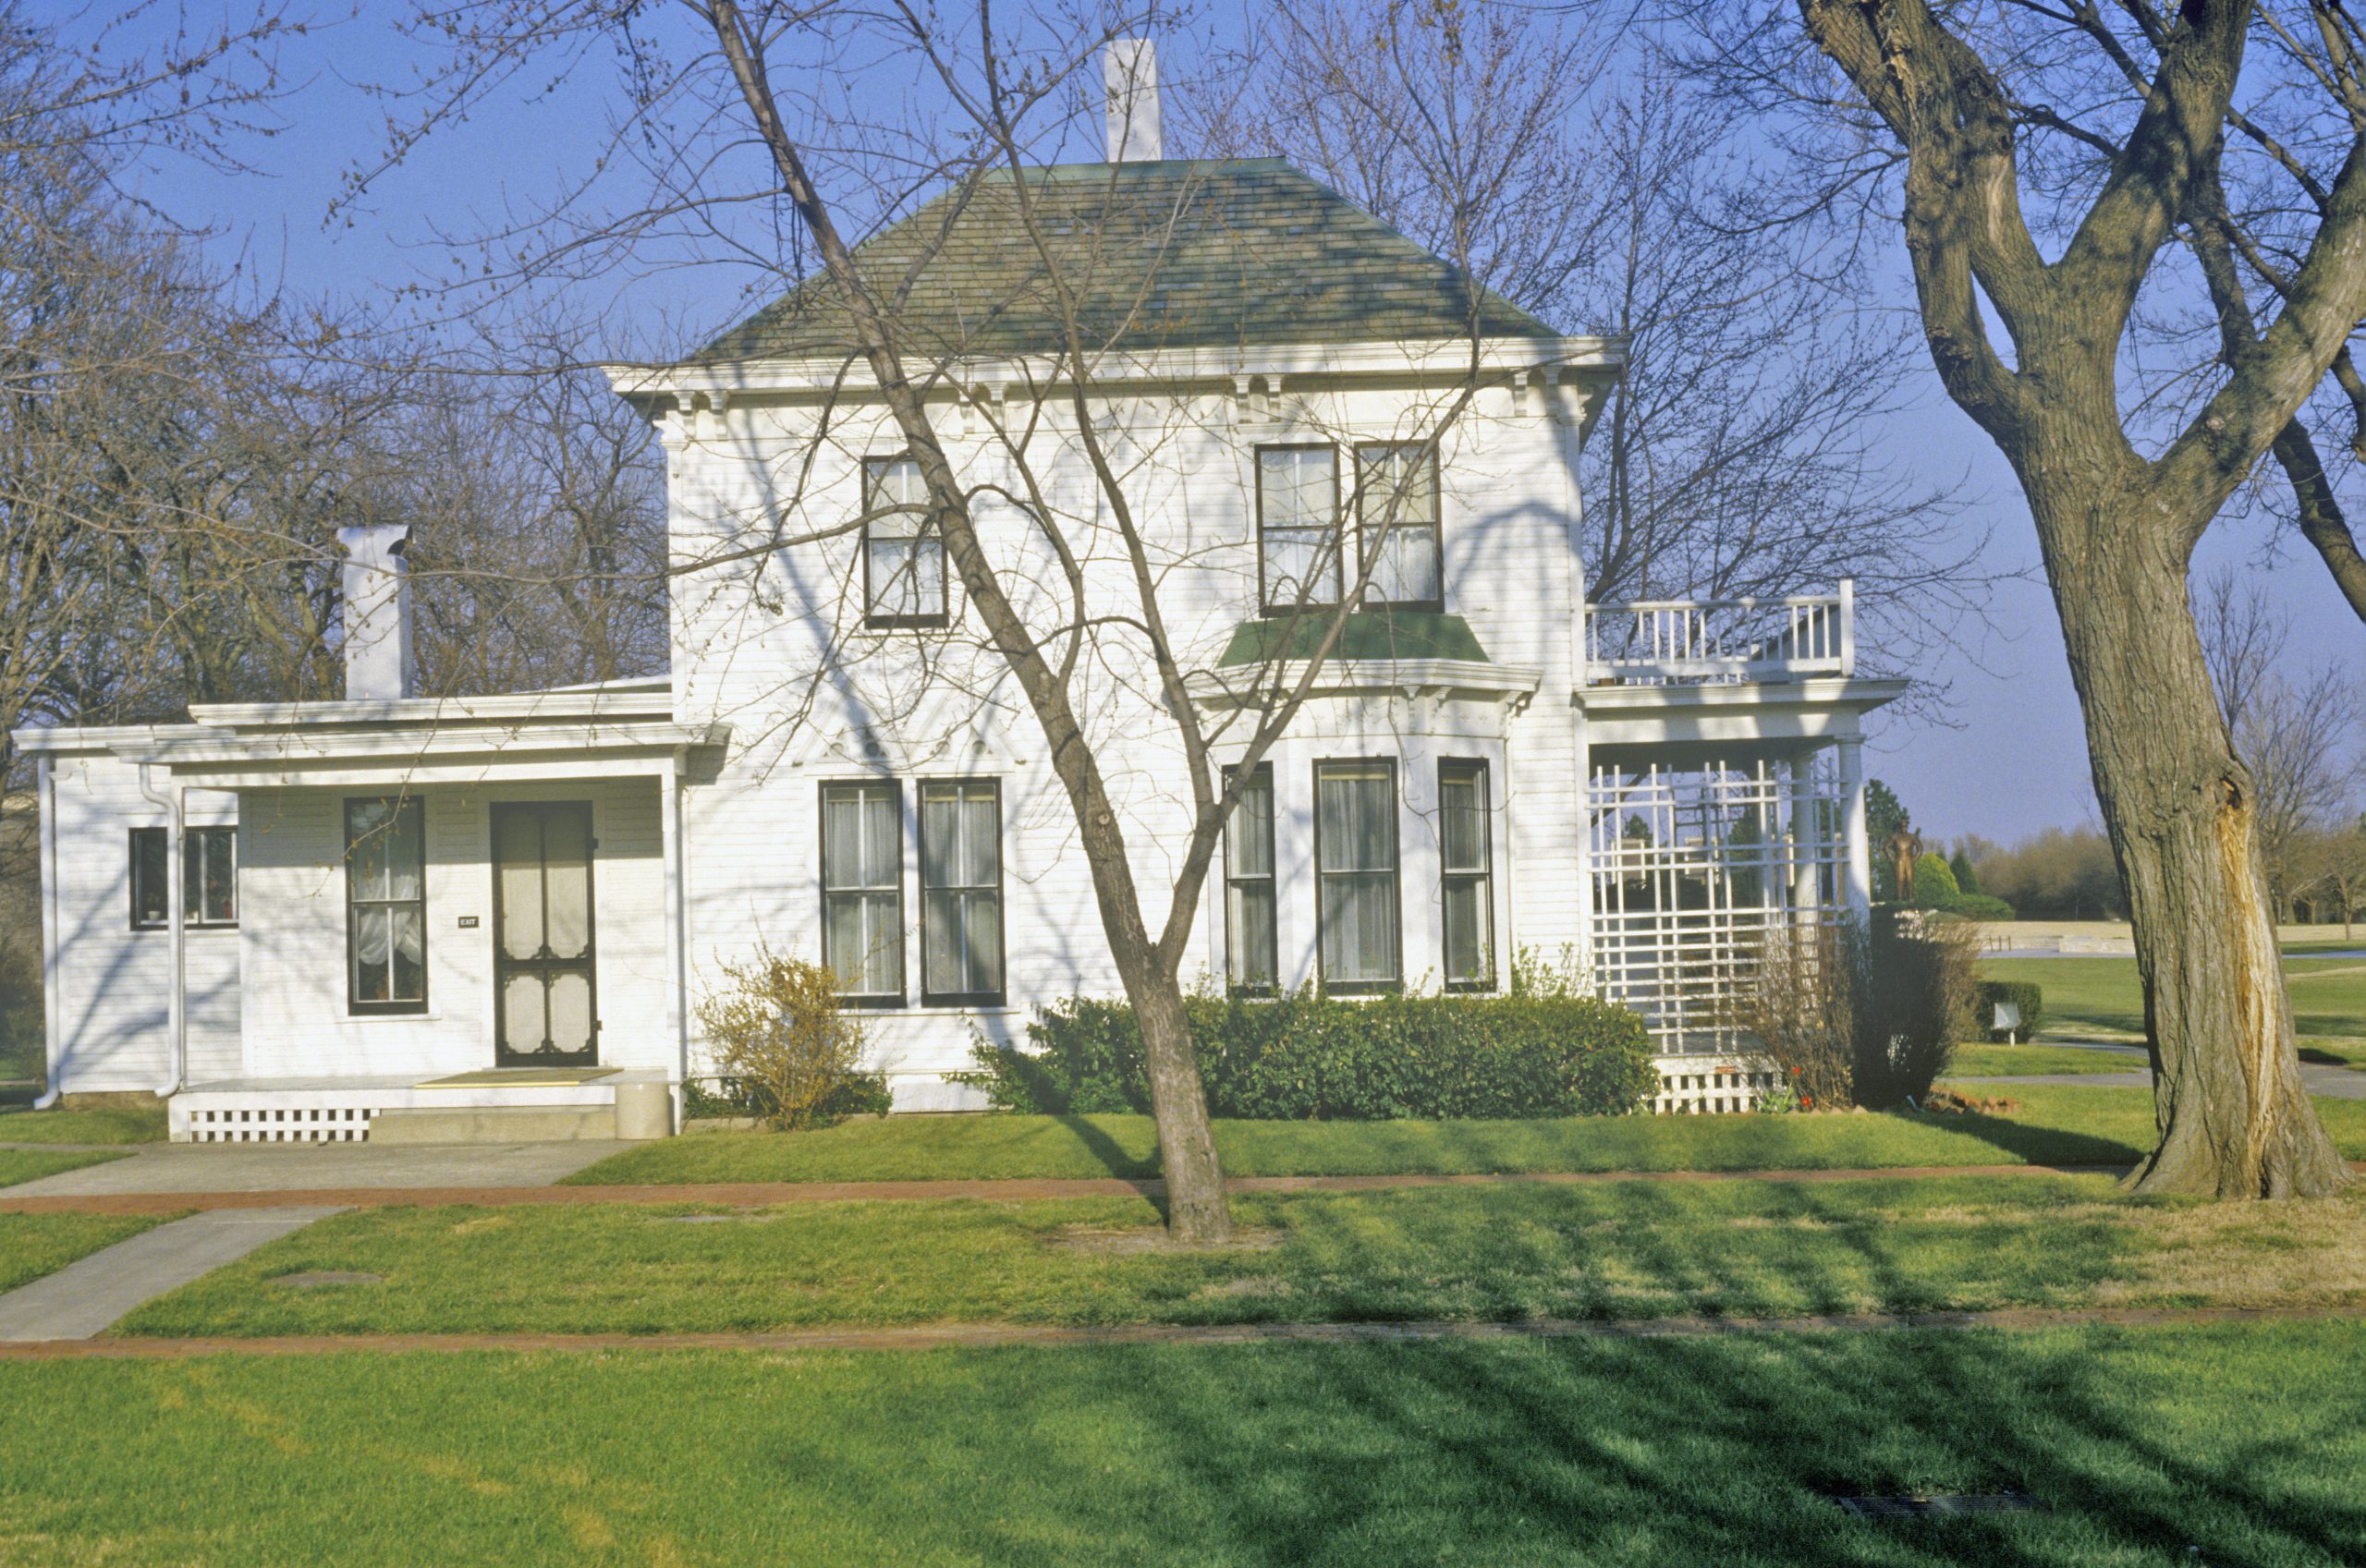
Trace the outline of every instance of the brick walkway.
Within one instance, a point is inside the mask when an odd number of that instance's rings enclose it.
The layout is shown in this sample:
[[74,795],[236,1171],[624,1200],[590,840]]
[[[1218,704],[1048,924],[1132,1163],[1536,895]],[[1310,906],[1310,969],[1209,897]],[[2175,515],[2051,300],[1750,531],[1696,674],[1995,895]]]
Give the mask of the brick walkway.
[[86,1359],[165,1360],[225,1355],[297,1356],[348,1354],[598,1353],[725,1350],[761,1353],[921,1351],[944,1348],[1079,1347],[1117,1345],[1396,1343],[1442,1340],[1624,1339],[1801,1332],[1853,1332],[1902,1331],[2028,1331],[2078,1327],[2157,1327],[2366,1319],[2366,1304],[2275,1308],[2016,1308],[1984,1311],[1833,1315],[1784,1319],[1681,1317],[1633,1320],[1539,1319],[1512,1322],[1445,1321],[1069,1327],[983,1324],[737,1333],[603,1334],[451,1333],[177,1338],[132,1336],[0,1345],[0,1362]]
[[[1160,1197],[1165,1185],[1157,1179],[1058,1179],[752,1183],[607,1185],[358,1187],[256,1191],[30,1195],[0,1190],[0,1212],[65,1212],[128,1215],[294,1206],[354,1208],[614,1204],[676,1204],[768,1208],[798,1203],[963,1199],[1008,1201],[1117,1196]],[[2109,1174],[2123,1174],[2120,1166],[1998,1165],[1783,1170],[1273,1176],[1231,1178],[1226,1185],[1233,1194],[1365,1191],[1421,1187],[1667,1182],[1782,1181],[1812,1183],[1872,1179]]]

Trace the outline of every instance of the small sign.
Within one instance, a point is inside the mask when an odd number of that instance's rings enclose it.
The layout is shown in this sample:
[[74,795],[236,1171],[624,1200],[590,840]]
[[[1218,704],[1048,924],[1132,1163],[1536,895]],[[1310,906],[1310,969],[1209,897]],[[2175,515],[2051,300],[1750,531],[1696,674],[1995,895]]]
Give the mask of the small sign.
[[464,930],[473,930],[479,928],[479,917],[471,915],[458,917],[458,928]]

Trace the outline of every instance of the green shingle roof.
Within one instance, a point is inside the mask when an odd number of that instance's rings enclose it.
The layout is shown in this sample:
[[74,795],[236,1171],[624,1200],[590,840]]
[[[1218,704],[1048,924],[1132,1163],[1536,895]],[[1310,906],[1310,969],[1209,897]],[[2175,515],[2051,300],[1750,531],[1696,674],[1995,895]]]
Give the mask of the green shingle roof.
[[[1492,662],[1465,619],[1459,615],[1405,610],[1354,611],[1345,618],[1332,657],[1344,660],[1394,660],[1443,659],[1483,662]],[[1311,657],[1328,626],[1329,614],[1316,612],[1282,619],[1256,619],[1237,626],[1216,667],[1232,668],[1279,658],[1301,660]]]
[[[878,298],[904,293],[892,312],[910,352],[943,358],[1046,352],[1063,347],[1055,274],[1077,295],[1086,347],[1174,348],[1452,338],[1478,330],[1482,336],[1552,337],[1555,330],[1486,289],[1475,289],[1457,270],[1284,161],[1272,159],[1056,165],[985,179],[964,206],[944,194],[856,248],[856,262]],[[858,348],[841,290],[820,274],[701,348],[697,361],[851,356]],[[1022,188],[1054,255],[1048,267],[1021,223]]]

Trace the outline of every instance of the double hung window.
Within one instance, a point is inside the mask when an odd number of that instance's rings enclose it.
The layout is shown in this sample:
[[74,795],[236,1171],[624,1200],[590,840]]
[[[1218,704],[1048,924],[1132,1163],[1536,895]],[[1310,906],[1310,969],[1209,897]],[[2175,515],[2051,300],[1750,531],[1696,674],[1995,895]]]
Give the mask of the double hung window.
[[999,789],[994,780],[924,781],[920,787],[920,839],[921,875],[922,999],[927,1004],[1000,1003],[1004,989]]
[[868,519],[863,529],[866,626],[876,628],[944,626],[949,618],[945,546],[929,513],[927,493],[918,462],[905,457],[873,457],[864,460],[863,508]]
[[1262,608],[1269,614],[1287,614],[1299,609],[1337,604],[1342,590],[1337,456],[1333,445],[1261,446],[1256,453]]
[[1394,763],[1384,760],[1317,763],[1315,772],[1318,954],[1323,987],[1340,994],[1387,990],[1401,984],[1397,802]]
[[1445,982],[1450,990],[1491,990],[1494,984],[1489,772],[1483,761],[1445,760],[1439,767],[1440,829]]
[[1278,968],[1274,845],[1274,800],[1272,765],[1266,762],[1240,781],[1224,840],[1228,982],[1238,991],[1272,992]]
[[1435,452],[1429,443],[1360,444],[1356,448],[1359,549],[1365,583],[1363,603],[1435,610],[1443,607],[1441,530]]
[[346,802],[346,862],[348,905],[348,1009],[354,1014],[423,1013],[427,999],[423,808],[420,799],[372,798]]
[[[237,830],[233,827],[192,827],[184,832],[182,890],[184,924],[192,928],[234,926],[237,922]],[[131,924],[135,930],[165,929],[170,923],[169,833],[165,828],[138,828],[130,831]]]
[[902,875],[903,833],[901,790],[893,781],[823,784],[821,797],[824,962],[835,975],[841,994],[856,1005],[896,1005],[904,1000]]

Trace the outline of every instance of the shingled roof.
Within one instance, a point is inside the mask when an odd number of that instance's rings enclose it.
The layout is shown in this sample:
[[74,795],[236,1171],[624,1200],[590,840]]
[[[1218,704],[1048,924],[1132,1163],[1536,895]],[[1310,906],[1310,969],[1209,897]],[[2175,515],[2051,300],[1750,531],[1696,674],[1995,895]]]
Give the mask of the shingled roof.
[[[1058,273],[1078,295],[1089,346],[1152,349],[1440,339],[1481,335],[1549,339],[1555,331],[1484,287],[1474,290],[1459,271],[1280,159],[1067,164],[1031,170],[1024,176],[1039,225],[1054,249]],[[911,352],[945,358],[1050,352],[1063,346],[1051,273],[1020,225],[1018,178],[1006,173],[982,181],[963,208],[944,194],[858,247],[855,261],[878,297],[906,291],[894,314]],[[851,356],[858,348],[841,289],[820,274],[704,346],[697,362]]]

